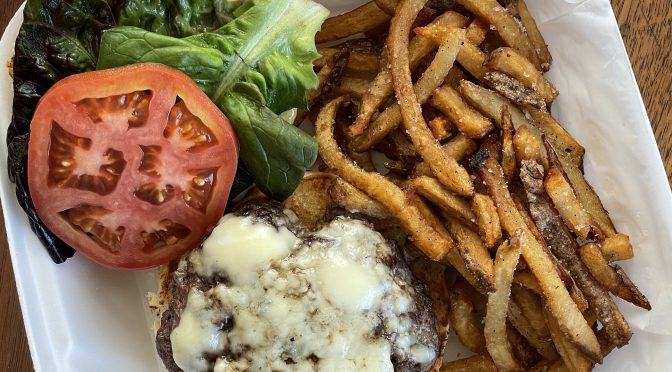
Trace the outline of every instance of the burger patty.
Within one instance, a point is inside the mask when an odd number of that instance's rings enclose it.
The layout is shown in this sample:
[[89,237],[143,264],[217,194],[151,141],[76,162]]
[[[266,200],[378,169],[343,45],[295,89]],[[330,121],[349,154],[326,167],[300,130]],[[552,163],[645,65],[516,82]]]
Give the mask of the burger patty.
[[340,215],[314,232],[307,232],[292,212],[273,201],[252,201],[224,218],[201,247],[181,259],[169,285],[170,303],[163,313],[156,337],[157,351],[169,371],[207,371],[266,370],[270,371],[321,370],[421,371],[429,368],[438,354],[438,341],[429,298],[423,285],[413,278],[400,250],[392,241],[387,241],[365,221]]

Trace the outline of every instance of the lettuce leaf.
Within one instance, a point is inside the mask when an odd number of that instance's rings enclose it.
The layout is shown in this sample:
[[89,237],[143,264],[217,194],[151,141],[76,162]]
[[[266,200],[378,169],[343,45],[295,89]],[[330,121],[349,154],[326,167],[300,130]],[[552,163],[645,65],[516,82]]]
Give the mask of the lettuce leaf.
[[111,68],[139,62],[157,62],[180,70],[191,77],[231,120],[240,141],[241,159],[260,190],[281,201],[292,193],[306,171],[317,159],[317,146],[313,138],[280,118],[278,114],[295,107],[305,107],[305,91],[318,85],[311,62],[318,56],[313,37],[328,14],[326,8],[309,0],[249,0],[235,9],[236,18],[217,30],[180,38],[163,35],[135,27],[121,26],[107,31],[103,34],[96,69]]

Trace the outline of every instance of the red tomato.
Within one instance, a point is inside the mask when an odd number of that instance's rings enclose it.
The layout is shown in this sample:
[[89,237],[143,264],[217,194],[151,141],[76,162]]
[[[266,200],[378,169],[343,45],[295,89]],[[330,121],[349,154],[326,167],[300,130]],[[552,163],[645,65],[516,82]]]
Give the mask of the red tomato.
[[166,263],[198,245],[212,229],[224,211],[238,162],[238,146],[234,132],[228,120],[189,77],[176,70],[157,64],[137,64],[121,68],[73,75],[57,83],[42,97],[32,120],[28,154],[28,174],[30,193],[37,212],[49,229],[82,254],[107,267],[121,269],[142,269]]

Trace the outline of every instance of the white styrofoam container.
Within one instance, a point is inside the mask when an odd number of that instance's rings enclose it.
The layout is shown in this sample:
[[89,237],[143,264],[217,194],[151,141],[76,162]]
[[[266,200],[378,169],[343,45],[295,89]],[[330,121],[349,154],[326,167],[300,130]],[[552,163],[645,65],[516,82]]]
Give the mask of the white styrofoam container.
[[[623,265],[651,301],[654,310],[647,313],[619,300],[619,305],[636,332],[629,346],[610,355],[598,371],[664,370],[672,364],[672,323],[667,315],[672,311],[672,270],[666,270],[672,263],[672,254],[667,248],[672,246],[672,196],[660,156],[609,1],[605,0],[527,0],[556,60],[549,75],[561,93],[554,107],[554,114],[587,149],[586,164],[587,177],[601,196],[618,229],[630,235],[636,250],[636,259]],[[35,368],[39,371],[149,371],[162,369],[155,355],[151,319],[146,308],[145,294],[155,286],[156,272],[152,270],[134,273],[107,270],[77,255],[61,265],[54,264],[30,229],[25,215],[15,199],[14,186],[9,180],[5,168],[0,173],[0,190],[9,245],[24,321]],[[11,118],[12,86],[8,73],[0,73],[0,161],[4,164],[7,154],[4,138]],[[0,43],[0,62],[11,58],[14,42],[23,18],[20,11],[10,22]],[[361,0],[323,0],[324,4],[337,14],[360,4]],[[446,357],[453,359],[465,349],[452,345]]]

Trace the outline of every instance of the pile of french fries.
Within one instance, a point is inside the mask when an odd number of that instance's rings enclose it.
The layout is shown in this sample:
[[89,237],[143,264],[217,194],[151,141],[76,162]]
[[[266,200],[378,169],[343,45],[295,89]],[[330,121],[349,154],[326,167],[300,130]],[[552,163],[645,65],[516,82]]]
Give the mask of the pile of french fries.
[[[401,231],[415,274],[430,287],[439,334],[444,343],[450,328],[475,356],[446,363],[438,360],[433,370],[447,371],[508,370],[561,371],[589,371],[615,348],[625,346],[633,333],[611,296],[616,296],[644,309],[650,309],[649,303],[616,262],[634,257],[628,236],[617,232],[596,193],[583,177],[584,148],[550,115],[552,103],[560,93],[543,75],[553,64],[548,48],[523,0],[502,1],[490,0],[377,0],[326,21],[317,38],[322,58],[315,63],[321,85],[308,94],[309,111],[302,114],[314,120],[324,173],[308,177],[288,203],[315,226],[328,208],[335,206],[369,216],[384,232]],[[385,155],[384,169],[378,169],[371,156]]]

